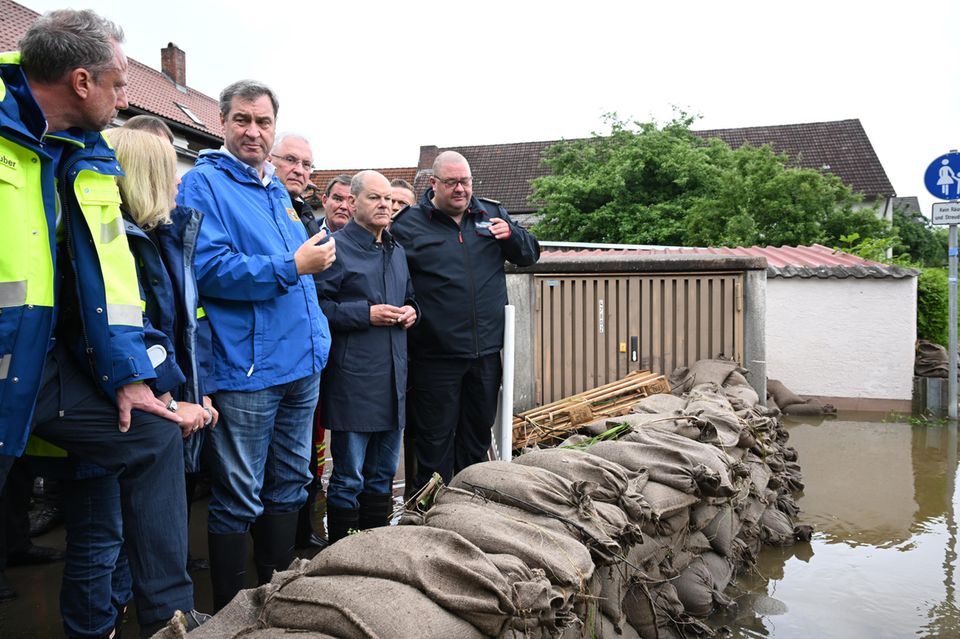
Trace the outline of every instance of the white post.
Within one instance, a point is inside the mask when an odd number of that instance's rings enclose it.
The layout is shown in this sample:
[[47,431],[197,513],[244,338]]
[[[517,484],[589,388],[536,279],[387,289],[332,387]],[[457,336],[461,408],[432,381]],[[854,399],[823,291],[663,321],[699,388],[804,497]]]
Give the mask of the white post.
[[499,440],[499,452],[501,460],[508,461],[512,459],[512,430],[513,408],[515,337],[515,307],[508,304],[505,308],[505,320],[503,358],[503,373],[501,393]]

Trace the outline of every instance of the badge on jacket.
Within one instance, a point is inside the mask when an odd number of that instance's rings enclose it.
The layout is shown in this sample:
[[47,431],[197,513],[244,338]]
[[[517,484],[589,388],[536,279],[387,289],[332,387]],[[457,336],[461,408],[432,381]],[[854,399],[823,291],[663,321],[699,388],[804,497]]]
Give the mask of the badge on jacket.
[[294,208],[286,207],[286,212],[288,216],[291,220],[295,222],[299,222],[300,220]]

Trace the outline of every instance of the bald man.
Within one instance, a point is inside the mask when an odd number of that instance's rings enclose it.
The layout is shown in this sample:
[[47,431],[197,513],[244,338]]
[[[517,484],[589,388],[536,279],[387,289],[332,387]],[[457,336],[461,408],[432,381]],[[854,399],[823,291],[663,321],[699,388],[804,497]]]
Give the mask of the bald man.
[[485,458],[490,443],[501,377],[500,351],[503,345],[504,310],[507,300],[504,261],[525,267],[538,261],[540,250],[535,238],[512,221],[504,207],[494,200],[473,197],[471,168],[461,154],[447,150],[436,157],[428,189],[418,202],[396,214],[391,232],[404,249],[423,318],[409,333],[410,383],[408,422],[415,442],[417,465],[416,486],[423,486],[435,471],[447,482],[462,469]]
[[317,277],[318,298],[332,330],[332,351],[324,376],[321,415],[322,426],[331,431],[330,446],[334,464],[327,491],[328,536],[331,543],[345,537],[350,529],[362,530],[387,524],[392,510],[392,480],[398,468],[401,436],[405,421],[405,398],[407,382],[407,330],[418,320],[413,290],[403,249],[396,245],[387,228],[391,220],[392,188],[388,180],[376,171],[361,171],[352,178],[349,199],[354,215],[336,235],[338,243],[337,260],[332,268]]

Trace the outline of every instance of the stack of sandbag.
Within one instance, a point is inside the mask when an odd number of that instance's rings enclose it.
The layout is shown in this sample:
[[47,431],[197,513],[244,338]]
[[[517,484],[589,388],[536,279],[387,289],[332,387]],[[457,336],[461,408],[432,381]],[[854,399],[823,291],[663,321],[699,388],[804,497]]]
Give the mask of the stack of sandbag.
[[[794,525],[798,510],[794,495],[804,487],[795,449],[789,448],[778,410],[764,407],[734,364],[715,360],[687,369],[682,391],[643,398],[625,416],[592,422],[555,448],[526,450],[512,461],[475,464],[415,501],[417,509],[403,519],[408,524],[353,534],[319,553],[311,562],[299,562],[259,589],[244,592],[190,637],[335,637],[341,639],[499,637],[504,639],[610,637],[653,639],[716,636],[703,619],[732,603],[724,591],[740,570],[751,565],[763,544],[783,545],[810,538],[810,528]],[[174,623],[163,638],[181,637]]]

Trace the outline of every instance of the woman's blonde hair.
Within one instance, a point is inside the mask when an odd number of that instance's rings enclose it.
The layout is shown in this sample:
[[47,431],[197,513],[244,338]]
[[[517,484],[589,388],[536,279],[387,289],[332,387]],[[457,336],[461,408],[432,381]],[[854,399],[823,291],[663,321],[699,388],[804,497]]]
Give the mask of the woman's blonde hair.
[[160,225],[170,223],[170,208],[177,191],[176,154],[170,143],[156,135],[139,130],[120,128],[107,129],[104,134],[116,152],[119,163],[125,174],[116,178],[124,207],[139,227],[150,230]]

